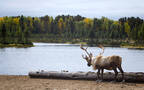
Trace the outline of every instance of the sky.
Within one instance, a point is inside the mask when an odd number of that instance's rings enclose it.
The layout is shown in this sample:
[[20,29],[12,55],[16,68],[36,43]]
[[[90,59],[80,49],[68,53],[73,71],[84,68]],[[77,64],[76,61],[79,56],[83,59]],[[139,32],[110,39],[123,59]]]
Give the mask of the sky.
[[144,18],[144,0],[0,0],[0,17],[7,16],[16,16],[20,15],[29,16],[36,16],[38,17],[47,15],[55,17],[55,16],[60,15],[79,15],[90,18],[99,18],[103,16],[113,19],[117,19],[123,17],[130,17],[132,16],[137,17]]

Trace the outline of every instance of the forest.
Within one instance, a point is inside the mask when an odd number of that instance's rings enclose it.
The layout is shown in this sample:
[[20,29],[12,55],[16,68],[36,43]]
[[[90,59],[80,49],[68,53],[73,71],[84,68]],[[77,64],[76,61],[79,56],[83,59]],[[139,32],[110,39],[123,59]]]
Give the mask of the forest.
[[97,18],[89,18],[83,17],[79,15],[75,16],[65,15],[59,15],[55,17],[49,16],[48,15],[41,17],[33,17],[27,16],[20,15],[22,16],[10,16],[0,17],[0,44],[17,44],[32,45],[32,42],[41,42],[62,43],[82,43],[82,42],[87,44],[94,45],[100,44],[116,46],[123,45],[144,45],[144,20],[138,17],[124,17],[117,20],[115,20],[109,19],[105,17]]

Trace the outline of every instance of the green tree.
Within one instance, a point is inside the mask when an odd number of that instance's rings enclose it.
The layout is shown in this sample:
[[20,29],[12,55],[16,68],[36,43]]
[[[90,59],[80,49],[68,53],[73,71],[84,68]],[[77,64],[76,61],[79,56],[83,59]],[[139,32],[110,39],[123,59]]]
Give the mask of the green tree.
[[6,28],[5,24],[2,24],[2,34],[1,32],[2,36],[1,34],[2,38],[2,42],[1,40],[2,44],[7,44],[6,39]]
[[130,37],[130,32],[131,34],[130,29],[130,27],[128,23],[129,22],[125,22],[124,24],[125,32],[127,33],[128,37],[129,39]]
[[89,44],[94,44],[94,42],[95,34],[93,30],[91,30],[89,34],[89,39],[90,37]]
[[16,43],[21,44],[23,44],[24,40],[22,32],[20,27],[19,26],[16,32],[16,39],[17,37]]
[[138,39],[139,37],[138,41],[141,43],[144,43],[144,22],[141,26],[141,27],[138,33]]

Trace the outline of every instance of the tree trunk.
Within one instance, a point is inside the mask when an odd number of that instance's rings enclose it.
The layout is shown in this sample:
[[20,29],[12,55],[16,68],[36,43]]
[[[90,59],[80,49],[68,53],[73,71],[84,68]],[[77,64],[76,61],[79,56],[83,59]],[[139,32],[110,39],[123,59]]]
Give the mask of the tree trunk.
[[[65,79],[80,80],[97,80],[97,73],[93,72],[69,72],[65,71],[61,72],[53,71],[38,71],[36,72],[29,72],[29,76],[32,78],[44,78],[59,79]],[[124,73],[125,79],[125,81],[128,82],[144,82],[144,72],[126,72]],[[103,77],[104,81],[112,81],[114,80],[114,76],[115,74],[111,72],[107,72],[103,74]],[[121,73],[119,73],[117,79],[117,81],[122,81],[122,77]]]

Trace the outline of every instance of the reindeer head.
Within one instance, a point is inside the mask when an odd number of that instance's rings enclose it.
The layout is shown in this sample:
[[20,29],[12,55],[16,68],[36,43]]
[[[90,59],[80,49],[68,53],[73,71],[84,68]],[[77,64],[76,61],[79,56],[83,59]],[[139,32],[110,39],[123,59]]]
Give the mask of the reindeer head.
[[87,48],[89,47],[85,48],[81,45],[80,44],[80,48],[86,52],[88,54],[86,55],[82,55],[83,59],[85,59],[87,61],[87,65],[90,66],[91,66],[92,57],[93,57],[92,53],[88,53]]

